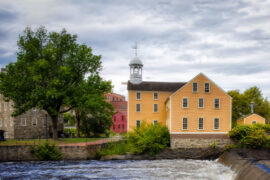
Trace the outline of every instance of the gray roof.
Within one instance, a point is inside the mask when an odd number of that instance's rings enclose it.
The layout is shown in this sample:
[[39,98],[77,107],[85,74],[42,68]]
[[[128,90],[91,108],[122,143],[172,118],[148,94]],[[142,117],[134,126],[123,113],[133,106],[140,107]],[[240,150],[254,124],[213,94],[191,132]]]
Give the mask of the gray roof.
[[128,82],[128,87],[127,85],[128,90],[133,90],[150,91],[161,91],[174,92],[176,91],[186,84],[186,82],[156,82],[144,81],[139,84],[132,84],[129,80]]
[[138,65],[143,66],[143,64],[141,60],[137,57],[135,57],[130,61],[129,65]]

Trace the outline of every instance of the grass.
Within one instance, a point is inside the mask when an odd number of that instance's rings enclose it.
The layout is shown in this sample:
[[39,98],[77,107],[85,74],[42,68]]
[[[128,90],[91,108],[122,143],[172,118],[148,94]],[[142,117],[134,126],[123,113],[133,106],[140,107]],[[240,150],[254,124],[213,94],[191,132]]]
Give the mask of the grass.
[[96,156],[97,158],[100,157],[109,155],[113,155],[117,154],[118,155],[122,155],[127,154],[125,153],[129,151],[128,145],[126,141],[119,141],[121,142],[116,142],[110,143],[105,145],[105,147],[103,147],[100,151],[96,152]]
[[[25,139],[21,140],[9,139],[5,141],[0,141],[0,146],[4,146],[9,145],[7,146],[20,145],[36,145],[45,143],[47,140],[45,139]],[[87,142],[94,141],[102,139],[103,138],[60,138],[56,140],[50,139],[48,139],[49,144],[50,143],[57,144],[55,145],[66,144],[74,143]]]

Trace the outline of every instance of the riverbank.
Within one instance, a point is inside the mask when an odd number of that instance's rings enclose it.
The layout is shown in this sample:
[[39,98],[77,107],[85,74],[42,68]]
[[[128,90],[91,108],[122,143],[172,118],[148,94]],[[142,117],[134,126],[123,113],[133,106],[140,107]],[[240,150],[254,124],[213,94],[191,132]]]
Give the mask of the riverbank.
[[218,162],[219,162],[227,166],[231,167],[231,169],[235,171],[237,175],[236,174],[235,180],[243,180],[241,179],[250,180],[258,179],[263,180],[269,180],[270,178],[270,149],[262,149],[258,150],[246,149],[238,149],[236,150],[231,150],[233,151],[223,153],[219,158]]

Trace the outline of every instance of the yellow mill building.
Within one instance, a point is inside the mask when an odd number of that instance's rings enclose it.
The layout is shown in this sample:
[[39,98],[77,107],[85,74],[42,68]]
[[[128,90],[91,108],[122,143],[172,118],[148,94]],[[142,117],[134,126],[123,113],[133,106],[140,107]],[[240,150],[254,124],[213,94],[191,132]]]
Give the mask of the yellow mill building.
[[[142,69],[143,65],[141,61],[137,56],[130,63],[130,80],[127,85],[128,93],[128,132],[132,131],[134,128],[139,127],[142,122],[151,123],[159,123],[168,127],[171,135],[171,140],[185,138],[185,141],[191,138],[193,143],[195,139],[208,146],[212,142],[224,142],[224,139],[228,139],[227,134],[231,129],[231,115],[232,105],[230,96],[210,79],[202,73],[200,73],[188,82],[152,82],[142,81]],[[183,142],[179,142],[177,141],[174,146],[181,146]],[[194,146],[196,148],[196,142]]]

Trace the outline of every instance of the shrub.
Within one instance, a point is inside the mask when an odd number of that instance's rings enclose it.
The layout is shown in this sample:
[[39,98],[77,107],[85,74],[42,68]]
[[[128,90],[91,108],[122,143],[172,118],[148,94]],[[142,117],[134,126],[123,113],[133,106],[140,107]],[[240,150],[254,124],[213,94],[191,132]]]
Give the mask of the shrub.
[[210,148],[215,149],[217,148],[217,142],[215,142],[211,144],[210,147]]
[[99,158],[103,156],[118,154],[118,155],[122,155],[126,154],[127,151],[128,153],[128,145],[126,141],[119,141],[121,142],[116,142],[105,144],[104,147],[101,148],[101,150],[97,151],[95,155],[96,158]]
[[130,151],[136,154],[148,153],[151,155],[157,154],[158,153],[163,149],[169,146],[170,144],[170,137],[168,128],[159,124],[155,124],[155,125],[151,124],[147,124],[143,122],[139,128],[133,130],[135,131],[129,134],[129,145]]
[[270,139],[268,134],[270,133],[270,126],[268,125],[259,124],[256,124],[252,125],[240,125],[236,126],[233,130],[229,132],[229,137],[238,142],[240,147],[255,148],[266,147],[270,147]]
[[233,144],[227,144],[224,148],[225,151],[228,151],[232,149],[235,149],[237,147]]
[[42,160],[60,160],[61,158],[61,154],[57,147],[53,144],[51,146],[48,142],[44,142],[46,143],[39,145],[35,147],[36,146],[32,146],[31,151],[32,155],[33,153],[34,155],[37,159],[44,161]]

